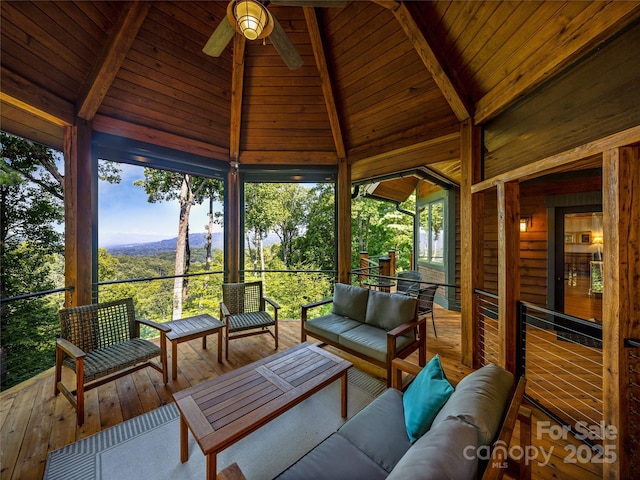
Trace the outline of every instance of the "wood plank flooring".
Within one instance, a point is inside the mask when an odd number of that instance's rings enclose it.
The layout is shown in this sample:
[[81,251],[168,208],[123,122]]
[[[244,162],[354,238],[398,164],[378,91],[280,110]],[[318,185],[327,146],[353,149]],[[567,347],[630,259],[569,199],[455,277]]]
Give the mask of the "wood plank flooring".
[[[21,480],[42,479],[47,456],[49,452],[171,402],[173,393],[247,364],[274,353],[274,346],[272,338],[264,335],[235,340],[230,343],[229,361],[217,362],[217,336],[209,336],[208,348],[203,351],[200,339],[180,344],[178,350],[178,378],[165,386],[158,372],[148,368],[89,391],[86,396],[86,418],[83,427],[76,427],[75,411],[63,396],[53,397],[53,368],[0,394],[0,480]],[[471,370],[460,364],[460,315],[437,307],[436,314],[438,337],[434,337],[432,328],[427,327],[427,342],[428,358],[439,353],[445,372],[454,385]],[[563,463],[563,449],[568,441],[557,443],[554,468],[533,465],[535,479],[568,478],[593,479],[601,477],[601,469]],[[300,343],[300,322],[280,320],[280,351]],[[352,361],[356,367],[372,375],[384,378],[385,374],[383,370],[330,347],[326,348]],[[64,378],[68,382],[74,376],[67,371]],[[417,353],[409,358],[417,364]],[[543,418],[539,412],[536,418]],[[556,476],[562,471],[563,477]]]

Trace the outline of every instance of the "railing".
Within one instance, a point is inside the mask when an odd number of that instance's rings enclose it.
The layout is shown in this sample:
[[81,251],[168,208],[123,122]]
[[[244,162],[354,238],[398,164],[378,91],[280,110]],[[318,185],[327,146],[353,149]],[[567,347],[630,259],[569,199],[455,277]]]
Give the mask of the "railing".
[[489,292],[478,290],[474,290],[475,299],[474,303],[478,322],[478,334],[476,340],[476,348],[479,353],[479,361],[481,365],[486,365],[490,363],[500,364],[500,344],[498,320],[498,296]]
[[[71,288],[61,288],[44,292],[37,292],[3,299],[3,308],[9,315],[4,319],[9,327],[3,338],[3,345],[9,345],[10,349],[1,351],[0,370],[5,375],[2,379],[3,390],[26,380],[52,367],[55,362],[55,339],[59,334],[58,310],[64,306],[64,292]],[[223,271],[209,271],[178,276],[172,275],[97,282],[98,301],[106,301],[118,298],[133,297],[137,316],[162,323],[172,320],[174,283],[175,278],[188,278],[190,295],[182,301],[182,316],[207,312],[217,318],[222,294]],[[302,305],[331,295],[331,288],[336,272],[323,270],[275,270],[255,271],[244,271],[245,280],[249,281],[255,276],[264,278],[265,292],[281,305],[279,319],[299,319]],[[142,328],[141,335],[147,337],[158,334],[154,330]],[[29,356],[23,353],[28,350]]]
[[627,391],[627,399],[629,424],[628,445],[627,452],[630,454],[629,465],[637,465],[640,457],[640,425],[638,422],[640,415],[640,339],[632,339],[626,338],[624,342],[625,353],[624,357],[626,361],[629,374],[629,383]]
[[[519,302],[519,316],[522,349],[518,363],[520,368],[527,378],[527,398],[551,417],[575,433],[578,425],[600,425],[603,420],[603,378],[602,327],[598,324],[522,302]],[[596,444],[601,443],[602,438],[587,438]]]

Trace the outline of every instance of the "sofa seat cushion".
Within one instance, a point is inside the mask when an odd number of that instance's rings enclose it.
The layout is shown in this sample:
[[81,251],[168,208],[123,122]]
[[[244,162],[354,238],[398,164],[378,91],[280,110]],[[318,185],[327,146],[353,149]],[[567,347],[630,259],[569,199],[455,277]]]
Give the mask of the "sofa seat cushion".
[[347,331],[362,325],[362,323],[336,314],[328,314],[305,322],[305,330],[311,334],[316,334],[329,340],[338,343],[340,335]]
[[458,417],[448,416],[417,440],[395,467],[387,478],[389,480],[400,480],[445,479],[455,480],[476,479],[478,464],[476,455],[478,438],[477,429]]
[[399,294],[392,294],[384,292],[372,291],[369,294],[365,320],[365,323],[389,331],[403,324],[415,320],[416,316],[416,303],[417,301],[415,297]]
[[454,391],[443,370],[437,354],[429,362],[420,372],[407,388],[403,397],[404,413],[404,419],[408,436],[413,443],[429,430],[436,415]]
[[488,445],[493,441],[501,422],[514,385],[514,378],[512,374],[500,366],[493,364],[489,364],[473,372],[462,379],[456,387],[454,392],[433,421],[432,428],[449,416],[458,416],[478,428],[479,445]]
[[411,444],[404,427],[402,393],[395,389],[388,389],[357,414],[339,429],[337,434],[347,439],[389,473],[409,449]]
[[282,480],[381,480],[387,477],[388,472],[382,468],[374,461],[345,438],[337,434],[334,434],[304,456],[276,478]]
[[369,289],[339,283],[334,284],[334,291],[332,309],[332,313],[355,320],[364,324],[369,294]]
[[[361,354],[382,362],[387,362],[387,332],[380,328],[365,324],[361,324],[355,328],[346,331],[339,336],[339,344],[344,346]],[[397,339],[396,351],[401,351],[413,342],[415,338],[408,336],[402,336]]]

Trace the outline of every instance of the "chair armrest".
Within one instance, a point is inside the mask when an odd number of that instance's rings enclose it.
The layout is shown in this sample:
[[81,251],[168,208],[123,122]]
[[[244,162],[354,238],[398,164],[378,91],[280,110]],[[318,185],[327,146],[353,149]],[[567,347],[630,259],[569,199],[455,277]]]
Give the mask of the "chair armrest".
[[269,298],[265,297],[263,297],[265,301],[266,302],[270,304],[275,310],[278,310],[280,307],[277,303]]
[[62,350],[69,356],[76,360],[83,358],[85,358],[87,354],[82,350],[78,347],[65,339],[61,338],[56,338],[56,347]]
[[306,310],[313,308],[326,304],[333,302],[333,298],[329,297],[321,300],[303,305],[301,309]]
[[158,330],[165,333],[171,331],[171,327],[150,320],[139,318],[135,320],[140,324],[142,324]]
[[220,303],[220,307],[221,315],[226,318],[230,316],[230,313],[224,302],[222,302]]
[[403,378],[402,374],[404,373],[415,376],[424,368],[420,366],[400,358],[394,358],[391,363],[392,381],[392,387],[400,390],[404,390],[405,386],[403,384]]
[[330,298],[326,298],[319,301],[314,302],[306,304],[302,306],[302,316],[301,314],[302,325],[307,319],[307,312],[309,309],[317,307],[333,302],[333,298],[331,296]]
[[402,335],[408,331],[418,327],[421,323],[425,323],[426,319],[424,317],[413,321],[399,325],[399,326],[387,332],[387,335],[396,338]]

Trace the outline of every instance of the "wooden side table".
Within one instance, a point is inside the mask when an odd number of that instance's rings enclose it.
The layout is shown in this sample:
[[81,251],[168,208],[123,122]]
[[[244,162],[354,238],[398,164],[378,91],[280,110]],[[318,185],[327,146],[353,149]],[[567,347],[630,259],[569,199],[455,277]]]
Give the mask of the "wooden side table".
[[222,331],[224,324],[208,314],[203,314],[164,323],[164,325],[171,327],[171,331],[166,333],[166,338],[171,341],[172,347],[172,379],[177,380],[177,347],[179,343],[202,337],[202,341],[203,349],[206,349],[206,336],[217,332],[218,336],[218,362],[222,364]]

